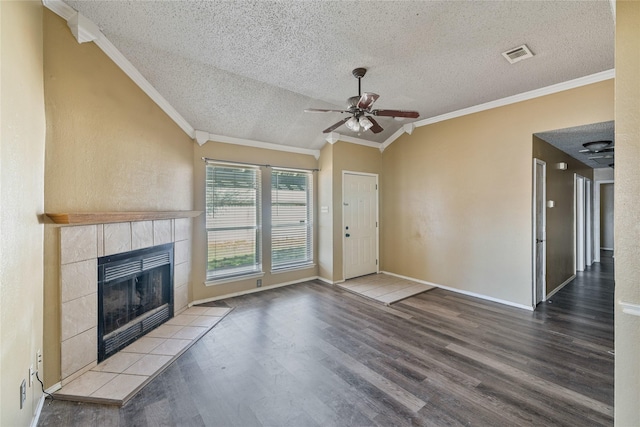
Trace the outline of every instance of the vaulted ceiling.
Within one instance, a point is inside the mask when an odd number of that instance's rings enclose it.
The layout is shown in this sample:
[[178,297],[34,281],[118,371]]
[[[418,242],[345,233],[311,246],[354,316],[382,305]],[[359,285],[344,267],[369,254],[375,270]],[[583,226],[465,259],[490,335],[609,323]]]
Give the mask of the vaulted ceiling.
[[[193,128],[216,135],[318,150],[326,141],[322,131],[345,116],[338,113],[312,114],[302,112],[306,108],[345,108],[347,98],[357,94],[357,81],[350,73],[356,66],[369,69],[362,82],[362,90],[379,94],[376,108],[418,110],[420,118],[401,121],[390,118],[377,118],[384,131],[355,133],[342,126],[336,130],[341,136],[383,144],[405,123],[429,118],[612,69],[614,65],[614,21],[610,1],[202,1],[66,1],[68,5],[93,21],[110,41]],[[511,65],[500,53],[526,43],[535,56]]]

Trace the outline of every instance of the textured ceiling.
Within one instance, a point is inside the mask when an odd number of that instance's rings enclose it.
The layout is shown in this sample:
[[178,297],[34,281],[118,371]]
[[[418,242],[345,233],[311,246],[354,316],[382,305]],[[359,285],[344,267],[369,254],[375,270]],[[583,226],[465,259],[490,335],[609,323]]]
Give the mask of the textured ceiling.
[[[69,1],[65,2],[97,24],[105,35],[194,128],[214,134],[318,150],[325,142],[322,130],[345,117],[340,114],[303,114],[305,108],[345,108],[347,98],[357,94],[357,81],[351,74],[352,68],[365,67],[369,70],[362,82],[363,90],[380,94],[376,108],[417,110],[421,113],[420,120],[614,68],[614,25],[609,0],[591,1],[259,1],[175,1],[171,2],[107,1]],[[358,135],[343,126],[336,130],[339,134],[382,143],[405,123],[391,118],[378,119],[384,131],[376,135],[368,131]],[[502,56],[501,52],[526,43],[536,56],[511,66]]]
[[546,132],[538,133],[534,134],[539,138],[545,141],[587,165],[593,168],[604,168],[614,163],[613,152],[601,153],[580,152],[585,149],[582,144],[594,141],[612,141],[612,145],[615,145],[615,136],[614,121],[604,122],[562,129]]

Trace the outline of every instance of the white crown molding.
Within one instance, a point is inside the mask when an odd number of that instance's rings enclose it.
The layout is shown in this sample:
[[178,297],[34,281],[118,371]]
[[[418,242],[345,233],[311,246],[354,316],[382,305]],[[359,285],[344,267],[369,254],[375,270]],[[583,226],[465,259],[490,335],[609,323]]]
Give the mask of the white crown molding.
[[213,141],[257,148],[288,152],[292,153],[310,155],[314,156],[317,160],[320,156],[320,150],[316,150],[298,147],[289,146],[258,141],[220,135],[208,134],[208,140]]
[[42,0],[43,5],[50,10],[55,13],[59,16],[68,21],[77,12],[61,0]]
[[415,123],[411,122],[413,123],[408,123],[404,125],[403,126],[403,130],[410,135],[411,135],[416,126]]
[[380,148],[380,143],[362,139],[340,135],[340,140],[345,142],[366,146],[376,148]]
[[614,26],[615,26],[616,20],[616,0],[610,0],[610,4]]
[[195,139],[197,143],[201,146],[205,144],[209,139],[209,133],[205,131],[197,130],[195,130]]
[[403,127],[399,129],[386,140],[383,143],[381,147],[381,152],[385,152],[384,151],[388,146],[405,133],[405,131],[404,127]]
[[72,17],[67,20],[67,24],[78,43],[92,42],[96,41],[104,36],[97,25],[80,13],[76,12]]
[[424,126],[446,120],[496,108],[553,94],[572,89],[607,80],[615,78],[615,69],[609,70],[575,79],[530,91],[496,100],[470,107],[449,113],[415,122],[416,126]]
[[340,140],[341,135],[338,133],[334,132],[330,132],[325,139],[328,142],[333,145],[334,144],[339,140]]
[[[455,118],[512,104],[580,87],[615,78],[615,69],[612,69],[545,87],[522,93],[459,110],[411,123],[418,127],[424,126]],[[401,128],[383,143],[384,150],[405,132],[405,128]]]
[[[151,84],[101,32],[101,36],[94,40],[97,46],[117,65],[185,132],[191,138],[195,138],[195,129],[182,116]],[[69,22],[76,15],[80,15],[72,8],[60,0],[43,0],[43,5]],[[84,16],[80,21],[83,28],[98,28],[95,24]]]

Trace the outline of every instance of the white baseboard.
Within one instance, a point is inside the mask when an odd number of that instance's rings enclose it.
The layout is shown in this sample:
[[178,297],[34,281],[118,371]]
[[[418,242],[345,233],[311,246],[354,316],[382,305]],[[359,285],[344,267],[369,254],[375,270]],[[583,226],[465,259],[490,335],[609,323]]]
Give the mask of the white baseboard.
[[45,399],[45,395],[43,394],[40,398],[38,404],[38,405],[34,414],[34,416],[31,421],[30,427],[37,427],[41,413],[41,411],[43,407]]
[[546,295],[545,300],[547,300],[569,283],[574,279],[576,278],[576,274],[573,274],[571,277],[566,280],[561,284],[557,287],[551,292]]
[[[30,427],[37,427],[43,406],[45,401],[46,395],[43,393],[39,400],[38,405],[35,412],[31,422]],[[45,390],[45,393],[50,394],[54,393],[62,388],[60,381],[51,387]]]
[[189,307],[196,305],[228,298],[264,291],[271,289],[282,287],[295,284],[318,279],[320,278],[317,276],[309,277],[288,282],[260,287],[238,292],[223,295],[194,301],[189,303],[188,306]]
[[330,285],[334,285],[336,283],[332,281],[323,277],[319,276],[315,279]]
[[499,299],[485,295],[450,287],[426,281],[401,275],[385,271],[380,271],[382,273],[428,285],[469,296],[502,304],[530,311],[534,311],[533,307],[505,300]]

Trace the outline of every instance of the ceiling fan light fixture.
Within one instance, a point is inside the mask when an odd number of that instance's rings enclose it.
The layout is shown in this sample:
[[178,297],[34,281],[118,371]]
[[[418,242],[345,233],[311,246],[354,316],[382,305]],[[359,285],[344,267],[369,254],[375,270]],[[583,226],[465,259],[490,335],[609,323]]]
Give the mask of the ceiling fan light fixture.
[[349,129],[355,132],[358,132],[360,129],[360,125],[355,117],[351,117],[345,124]]
[[373,123],[367,118],[363,116],[359,118],[359,125],[366,131],[370,129],[373,125]]
[[593,153],[596,153],[608,147],[613,142],[608,140],[604,140],[602,141],[595,141],[582,144],[584,148],[588,150]]

